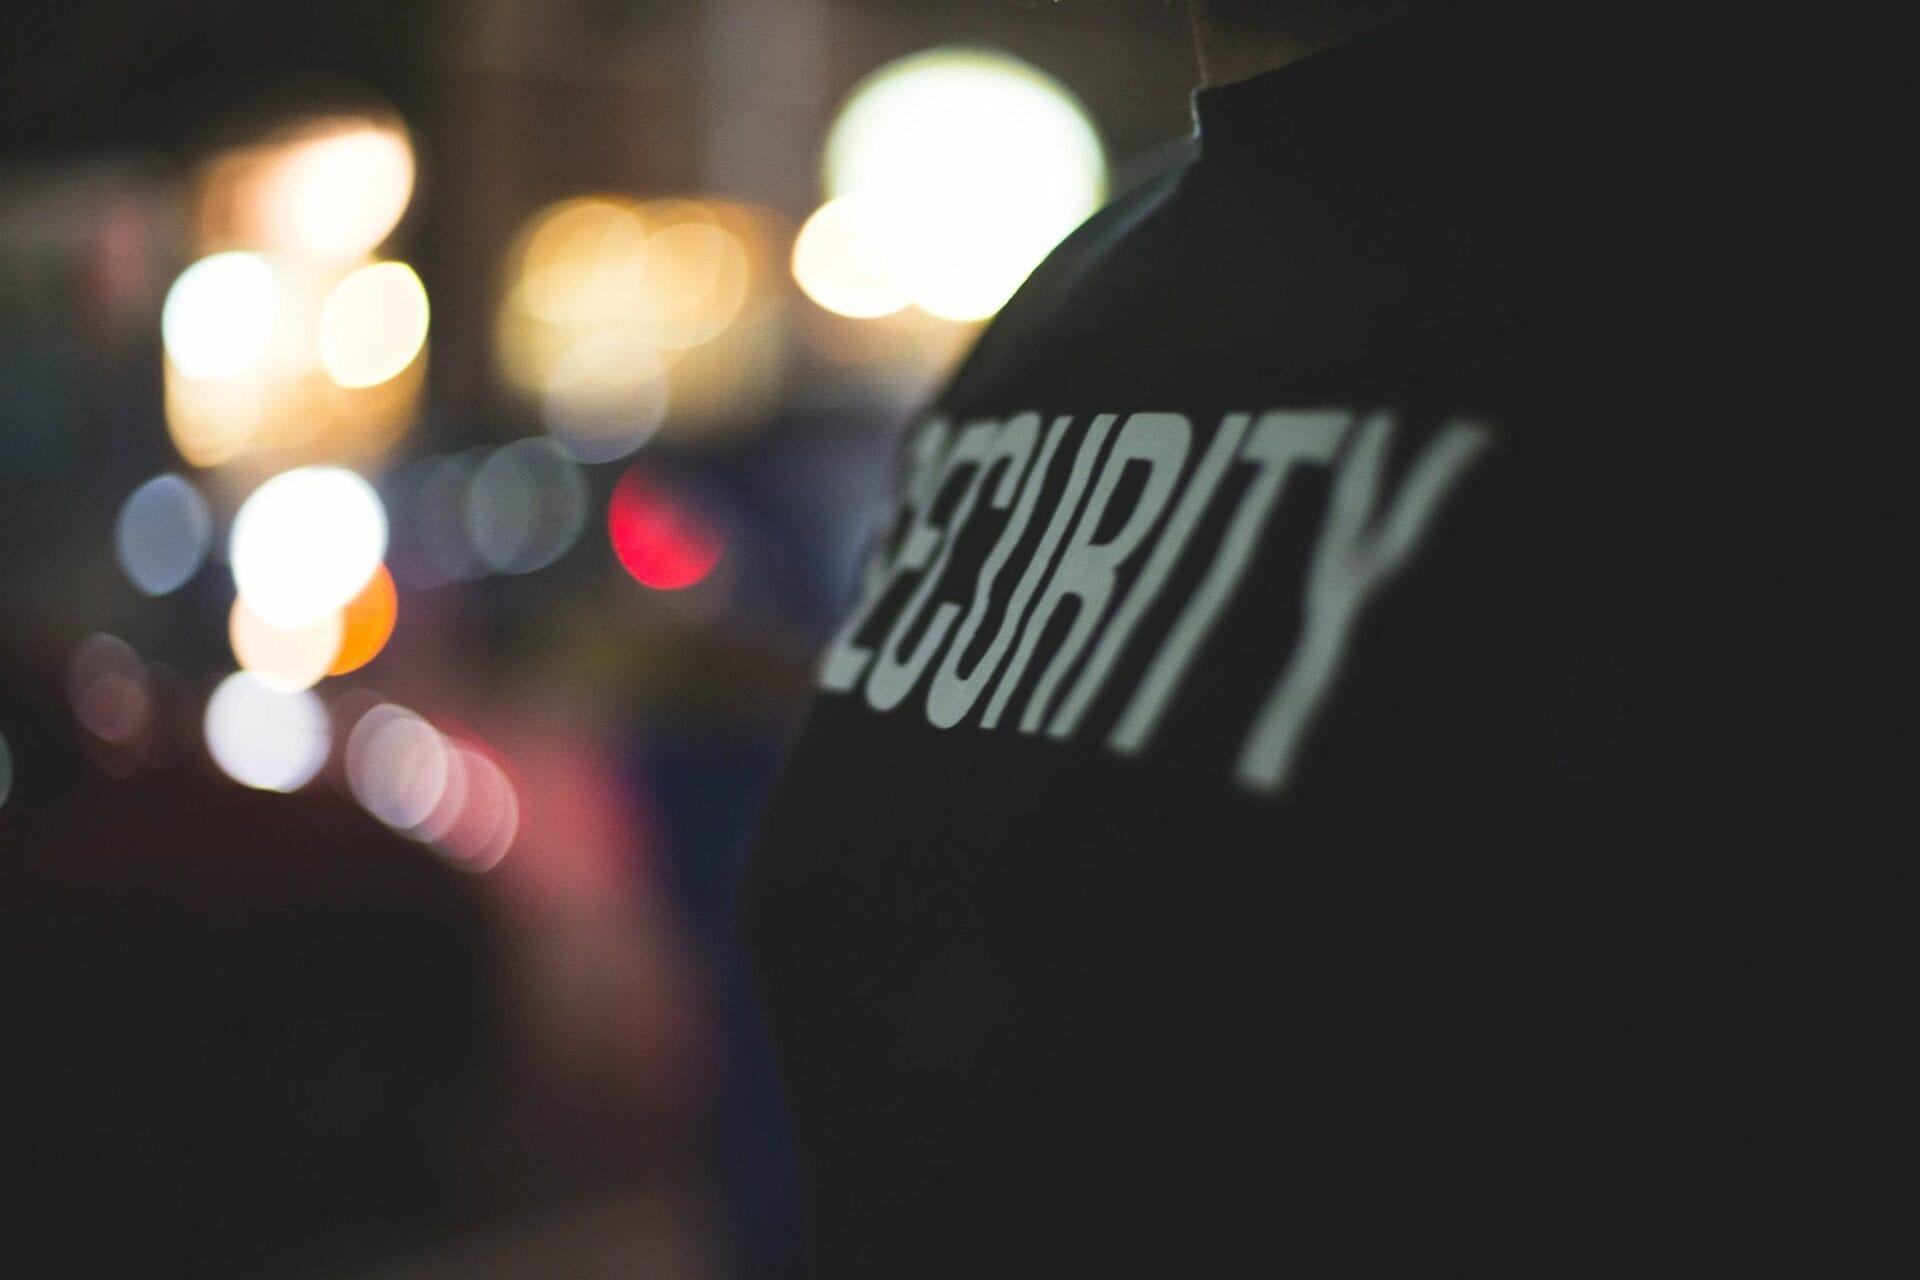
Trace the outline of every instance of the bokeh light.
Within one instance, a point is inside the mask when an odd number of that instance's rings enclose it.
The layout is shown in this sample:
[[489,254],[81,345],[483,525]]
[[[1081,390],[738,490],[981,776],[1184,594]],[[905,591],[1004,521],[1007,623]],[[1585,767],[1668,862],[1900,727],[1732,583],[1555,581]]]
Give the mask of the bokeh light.
[[473,474],[466,492],[466,525],[475,551],[492,569],[509,574],[529,573],[554,563],[576,543],[587,518],[587,490],[578,466],[550,440],[531,438],[514,442],[491,453]]
[[319,328],[319,357],[329,377],[341,388],[371,387],[397,376],[413,362],[425,344],[429,326],[429,302],[424,288],[414,270],[403,262],[381,262],[357,268],[333,287],[321,309]]
[[567,200],[540,213],[524,234],[520,258],[520,287],[525,308],[540,320],[561,326],[586,327],[618,316],[636,304],[646,290],[648,269],[647,228],[631,203],[610,198],[591,197]]
[[517,837],[520,812],[518,794],[505,770],[488,752],[473,742],[450,738],[417,713],[389,702],[368,709],[356,722],[346,743],[345,766],[349,789],[368,813],[389,827],[429,845],[459,869],[477,873],[489,870],[502,860]]
[[430,455],[413,460],[386,476],[380,484],[395,522],[390,562],[398,586],[404,589],[427,589],[483,576],[489,569],[474,550],[468,527],[469,488],[471,479],[492,451],[482,446],[449,456]]
[[446,838],[461,821],[467,807],[468,789],[468,773],[458,744],[447,740],[436,733],[436,748],[445,764],[444,785],[428,813],[412,826],[409,833],[417,840],[430,844],[436,844]]
[[67,666],[67,690],[69,702],[77,707],[88,689],[103,676],[114,674],[137,676],[144,672],[144,664],[135,650],[125,640],[107,633],[95,632],[82,639],[76,646]]
[[[216,257],[259,267],[270,293],[259,301],[260,319],[239,305],[238,316],[219,317],[195,304],[178,313],[189,318],[175,327],[186,334],[205,334],[215,350],[211,358],[196,358],[188,347],[167,334],[169,355],[163,369],[168,431],[182,457],[197,466],[219,466],[260,449],[305,444],[328,427],[324,406],[315,402],[313,381],[324,381],[319,372],[316,331],[320,306],[333,276],[311,260],[288,256],[268,257],[245,254]],[[236,341],[250,353],[243,363],[224,362],[229,341]],[[223,333],[221,325],[233,327],[235,334]]]
[[259,190],[261,228],[274,246],[338,257],[355,257],[372,251],[392,232],[408,206],[416,179],[413,149],[405,130],[396,124],[360,119],[338,119],[319,122],[284,147]]
[[547,431],[567,454],[581,463],[609,462],[632,454],[652,436],[665,420],[669,398],[666,368],[655,347],[629,333],[610,331],[588,337],[570,347],[549,372],[543,399],[543,414]]
[[188,377],[207,380],[233,377],[256,368],[265,361],[273,343],[279,291],[273,266],[263,255],[249,252],[224,252],[199,260],[181,273],[168,292],[162,312],[162,334],[166,353],[175,366]]
[[280,397],[264,379],[193,379],[182,373],[169,361],[163,371],[165,410],[168,433],[181,458],[196,467],[213,467],[228,463],[245,453],[265,423],[278,414]]
[[416,418],[424,385],[425,358],[420,353],[427,318],[426,305],[409,270],[400,264],[354,265],[285,253],[266,260],[273,280],[273,313],[269,324],[248,334],[265,342],[246,367],[202,377],[170,358],[163,367],[168,432],[182,457],[197,467],[214,467],[248,460],[254,476],[300,464],[323,462],[372,464],[406,432]]
[[644,585],[662,590],[677,590],[694,585],[707,577],[719,563],[728,543],[723,530],[687,499],[634,468],[617,483],[609,505],[608,524],[610,540],[617,558],[630,575]]
[[123,503],[115,524],[115,549],[120,566],[137,588],[149,596],[162,596],[180,588],[201,568],[211,544],[212,519],[204,499],[193,485],[178,475],[164,473],[140,485]]
[[391,703],[375,706],[358,720],[348,738],[345,759],[349,788],[367,812],[389,827],[411,834],[434,813],[446,794],[452,767],[449,749],[440,732],[420,716]]
[[155,714],[147,666],[127,642],[105,633],[93,633],[78,643],[67,667],[67,694],[76,719],[92,739],[116,750],[106,758],[95,757],[115,773],[129,772],[145,755],[153,737]]
[[[649,237],[646,299],[651,313],[653,342],[662,349],[675,350],[697,346],[713,340],[732,324],[746,301],[750,285],[748,254],[738,235],[712,221],[702,211],[694,218],[666,225]],[[687,208],[687,202],[673,202],[675,208]]]
[[192,241],[207,256],[180,275],[163,311],[165,409],[169,433],[182,458],[200,468],[246,463],[248,479],[305,463],[376,464],[417,419],[423,390],[428,307],[417,277],[403,264],[368,261],[400,224],[416,181],[412,145],[407,129],[390,109],[370,103],[311,117],[253,142],[221,149],[197,168],[192,199]]
[[367,665],[383,650],[392,635],[398,619],[398,596],[392,576],[383,563],[360,593],[340,611],[342,632],[337,655],[326,674],[332,676],[348,674]]
[[137,752],[143,749],[152,729],[154,706],[144,677],[129,674],[111,673],[100,677],[89,685],[76,707],[77,718],[85,729],[101,740]]
[[281,690],[255,675],[239,671],[225,678],[209,698],[204,719],[204,733],[210,755],[222,772],[236,782],[255,789],[290,792],[307,784],[325,764],[332,739],[324,706],[310,690]]
[[235,599],[229,616],[229,639],[237,665],[275,688],[289,691],[310,688],[328,674],[342,648],[343,616],[338,610],[296,627],[279,627],[265,620],[249,604],[245,596]]
[[796,239],[792,262],[794,278],[809,298],[825,309],[850,318],[875,318],[895,313],[912,302],[882,247],[883,229],[881,213],[872,197],[858,193],[831,199],[807,220]]
[[536,214],[516,239],[494,323],[495,354],[502,379],[539,406],[546,430],[568,455],[583,464],[611,461],[635,452],[663,427],[698,437],[765,420],[784,374],[784,326],[769,264],[771,214],[752,206],[708,199],[658,199],[641,202],[622,196],[600,195],[565,200]]
[[[869,201],[856,230],[886,262],[900,289],[923,310],[950,320],[981,320],[997,311],[1052,248],[1100,205],[1106,193],[1105,160],[1098,137],[1083,107],[1063,85],[1021,60],[990,51],[940,48],[883,67],[854,90],[828,137],[824,181],[830,199],[859,193]],[[873,272],[866,250],[841,255],[861,264],[863,276]]]
[[363,589],[380,565],[386,549],[388,528],[384,509],[374,488],[354,472],[338,467],[305,467],[282,473],[259,487],[240,508],[231,531],[229,560],[239,592],[260,618],[278,628],[298,628],[342,608]]
[[459,783],[449,783],[449,798],[457,796],[457,810],[433,814],[431,844],[451,865],[468,872],[481,873],[492,869],[507,855],[518,833],[520,810],[517,792],[505,771],[489,754],[466,742],[452,745],[449,759]]

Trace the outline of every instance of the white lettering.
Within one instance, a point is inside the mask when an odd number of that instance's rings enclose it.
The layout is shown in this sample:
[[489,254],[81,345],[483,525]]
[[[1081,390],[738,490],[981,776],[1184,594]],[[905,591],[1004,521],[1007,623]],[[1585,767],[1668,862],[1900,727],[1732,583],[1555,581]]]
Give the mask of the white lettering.
[[[1039,641],[1049,621],[1065,599],[1075,597],[1077,604],[1068,632],[1043,672],[1023,712],[1019,727],[1022,733],[1035,733],[1042,725],[1056,688],[1100,625],[1113,592],[1117,568],[1133,554],[1155,524],[1169,500],[1191,446],[1192,426],[1183,415],[1162,413],[1134,413],[1121,430],[1054,573],[1028,621],[1022,644],[1023,651]],[[1120,529],[1105,544],[1093,541],[1128,464],[1138,461],[1150,466],[1148,479]]]
[[1107,741],[1110,748],[1123,755],[1137,754],[1148,745],[1191,666],[1248,567],[1261,534],[1293,467],[1302,464],[1325,465],[1331,458],[1352,416],[1346,410],[1275,411],[1264,414],[1245,442],[1240,457],[1259,466],[1259,471],[1240,503],[1207,572],[1178,621],[1164,641]]
[[1135,583],[1099,639],[1086,666],[1048,728],[1049,737],[1061,740],[1073,735],[1143,617],[1159,595],[1234,456],[1251,420],[1251,414],[1233,413],[1223,420]]
[[1406,566],[1450,491],[1492,443],[1492,432],[1476,422],[1446,424],[1411,466],[1388,512],[1377,512],[1394,422],[1392,415],[1384,412],[1372,416],[1358,431],[1352,451],[1339,468],[1325,521],[1308,570],[1302,631],[1287,668],[1258,712],[1236,766],[1236,779],[1246,787],[1270,794],[1284,791],[1302,743],[1338,677],[1354,629],[1365,606]]
[[875,538],[863,569],[861,595],[833,638],[821,662],[818,685],[828,692],[846,692],[857,684],[873,655],[856,643],[856,638],[899,574],[910,569],[910,538],[890,560],[885,547],[891,531],[903,520],[914,519],[917,525],[920,513],[931,506],[937,493],[937,482],[943,470],[939,464],[950,430],[947,420],[938,418],[930,419],[912,442],[909,464],[902,479],[901,492],[896,499],[898,510],[888,531]]
[[904,699],[931,660],[958,610],[954,605],[943,605],[935,614],[912,654],[902,657],[900,652],[908,633],[937,586],[964,527],[972,513],[988,469],[988,460],[1000,428],[998,422],[986,421],[966,426],[948,457],[938,489],[943,491],[960,471],[970,468],[973,473],[946,523],[940,551],[892,625],[865,688],[866,701],[877,711],[891,711]]
[[[1002,625],[980,665],[990,670],[997,664],[1019,630],[1027,606],[1043,578],[1084,491],[1097,456],[1118,414],[1101,414],[1094,420],[1074,459],[1068,480],[1039,546],[1015,590]],[[1025,637],[1011,664],[1001,677],[981,722],[983,728],[995,729],[1032,656],[1033,646]]]
[[[957,671],[989,609],[992,589],[1005,565],[1019,545],[1031,518],[1055,452],[1072,419],[1063,415],[1051,425],[1037,460],[1029,467],[1016,509],[981,569],[970,608],[936,670],[925,705],[929,722],[939,728],[952,728],[967,715],[992,676],[1011,636],[1003,626],[1002,633],[966,678]],[[1017,447],[1024,436],[1026,452],[1030,452],[1040,419],[1037,413],[1017,416],[1006,426],[994,452]],[[1018,466],[1010,466],[992,498],[995,505],[1004,508],[1012,496]]]

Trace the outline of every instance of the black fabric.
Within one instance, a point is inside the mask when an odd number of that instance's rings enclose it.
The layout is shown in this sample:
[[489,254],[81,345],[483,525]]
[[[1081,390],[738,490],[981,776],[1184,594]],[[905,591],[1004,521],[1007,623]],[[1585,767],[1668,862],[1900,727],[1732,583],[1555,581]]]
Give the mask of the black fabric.
[[[1713,1021],[1713,964],[1684,960],[1677,920],[1698,922],[1706,875],[1688,855],[1703,826],[1696,711],[1673,676],[1675,614],[1660,597],[1685,555],[1657,465],[1684,393],[1654,397],[1679,288],[1652,241],[1672,227],[1658,161],[1623,104],[1640,91],[1593,34],[1540,24],[1524,5],[1449,4],[1268,76],[1196,95],[1200,159],[1099,214],[1033,275],[902,449],[902,515],[876,544],[854,623],[823,662],[823,687],[767,819],[746,897],[746,923],[808,1178],[817,1273],[827,1277],[1369,1273],[1388,1256],[1528,1276],[1632,1257],[1697,1208],[1712,1093],[1691,1050]],[[1180,415],[1192,429],[1171,488],[1075,647],[1082,598],[1058,602],[993,728],[982,725],[1082,514],[1074,507],[993,678],[958,724],[930,720],[930,690],[991,566],[983,620],[955,670],[963,678],[998,632],[1090,437],[1084,505],[1135,414]],[[1265,475],[1241,448],[1202,508],[1166,579],[1069,733],[1050,732],[1235,414],[1250,440],[1269,414],[1283,445],[1330,434],[1331,450],[1290,468],[1211,627],[1181,630]],[[1335,494],[1361,492],[1375,481],[1372,534],[1424,485],[1430,497],[1393,573],[1333,556]],[[1311,669],[1326,676],[1281,780],[1247,780],[1247,752],[1278,681]],[[1030,412],[1038,453],[1064,418],[1024,532],[1006,464],[942,466],[963,440],[1000,441]],[[1156,665],[1175,649],[1190,657],[1163,715],[1136,754],[1110,745]],[[1119,468],[1090,545],[1121,537],[1158,473],[1141,460]],[[1329,649],[1313,657],[1314,582],[1353,585],[1373,585]],[[932,657],[896,703],[874,683],[886,650],[905,660],[930,633]]]

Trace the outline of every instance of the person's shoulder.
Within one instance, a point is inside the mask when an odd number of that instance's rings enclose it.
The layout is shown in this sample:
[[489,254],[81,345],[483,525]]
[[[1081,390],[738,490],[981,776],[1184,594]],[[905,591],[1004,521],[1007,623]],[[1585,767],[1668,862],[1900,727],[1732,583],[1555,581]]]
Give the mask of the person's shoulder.
[[1173,200],[1188,177],[1192,156],[1184,152],[1160,171],[1118,194],[1051,250],[984,331],[948,386],[948,400],[962,396],[967,387],[978,384],[1008,351],[1016,350],[1033,334],[1066,309],[1084,282],[1146,223]]
[[1116,195],[1050,252],[1029,278],[1027,289],[1048,287],[1069,280],[1101,260],[1146,219],[1173,198],[1187,180],[1196,158],[1190,149],[1156,173]]

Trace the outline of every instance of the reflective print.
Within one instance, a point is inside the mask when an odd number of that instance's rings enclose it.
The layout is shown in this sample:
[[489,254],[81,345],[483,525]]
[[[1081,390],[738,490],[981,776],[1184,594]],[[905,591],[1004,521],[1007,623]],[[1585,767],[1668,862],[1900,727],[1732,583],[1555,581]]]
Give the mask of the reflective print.
[[1047,730],[1050,738],[1067,739],[1076,729],[1143,617],[1159,595],[1234,456],[1252,415],[1240,413],[1227,416],[1208,448],[1136,582],[1100,638],[1087,665]]
[[[894,714],[923,683],[925,720],[940,730],[959,726],[993,687],[978,727],[996,731],[1037,661],[1041,667],[1016,723],[1018,732],[1073,742],[1130,650],[1146,664],[1136,684],[1118,691],[1120,711],[1101,741],[1116,756],[1133,757],[1148,751],[1244,581],[1298,468],[1336,466],[1322,524],[1306,559],[1298,635],[1254,715],[1233,767],[1237,784],[1260,795],[1283,795],[1302,746],[1337,682],[1354,632],[1368,605],[1414,558],[1452,491],[1495,439],[1486,426],[1462,418],[1441,423],[1391,494],[1384,491],[1398,418],[1384,409],[1359,420],[1349,408],[1316,408],[1227,413],[1194,461],[1194,426],[1186,414],[1146,412],[1098,415],[1088,422],[1069,460],[1056,458],[1077,419],[1056,415],[1042,436],[1039,412],[972,422],[956,434],[945,419],[931,418],[913,442],[899,504],[897,546],[877,545],[865,566],[861,595],[821,662],[820,687],[829,694],[861,690],[873,711]],[[1007,518],[978,571],[967,604],[933,600],[950,572],[959,540],[984,503]],[[1198,581],[1157,640],[1142,631],[1188,556],[1201,557]],[[992,613],[996,586],[1025,548],[1027,557],[989,643],[964,676],[961,667]],[[878,608],[912,585],[874,653],[857,643]],[[1218,507],[1222,486],[1238,465],[1253,471],[1229,510]],[[1050,484],[1057,486],[1044,529],[1028,550],[1028,536]],[[1145,474],[1127,511],[1112,506],[1131,470]],[[934,505],[957,484],[950,514],[936,524]],[[1216,545],[1196,544],[1198,530],[1223,526]]]
[[935,589],[977,501],[1000,430],[999,422],[988,421],[971,424],[962,431],[945,465],[934,493],[943,492],[961,470],[971,468],[971,477],[946,524],[938,556],[922,576],[919,585],[891,627],[865,689],[866,700],[875,710],[890,711],[904,699],[937,652],[958,608],[947,604],[938,610],[910,656],[899,655],[907,635]]
[[1359,429],[1354,447],[1339,469],[1325,522],[1308,571],[1302,633],[1286,669],[1259,712],[1236,766],[1236,780],[1250,789],[1273,794],[1285,788],[1300,745],[1336,681],[1354,629],[1367,603],[1406,566],[1451,490],[1492,443],[1492,432],[1476,422],[1448,423],[1414,462],[1384,516],[1378,509],[1394,423],[1390,414],[1378,413]]
[[[1114,589],[1117,567],[1131,557],[1153,527],[1168,502],[1191,446],[1192,426],[1183,415],[1139,412],[1131,416],[1117,437],[1097,483],[1053,575],[1028,621],[1022,648],[1037,644],[1054,612],[1067,597],[1076,597],[1077,606],[1068,632],[1045,669],[1026,706],[1020,722],[1020,731],[1031,734],[1040,728],[1056,688],[1101,624]],[[1151,467],[1144,487],[1122,526],[1108,542],[1093,541],[1124,472],[1135,461]]]
[[[1065,492],[1061,496],[1040,545],[1019,583],[1002,625],[981,665],[996,665],[1022,624],[1027,606],[1047,571],[1056,549],[1087,484],[1096,457],[1118,414],[1100,414],[1094,421],[1074,460]],[[1033,654],[1033,644],[1024,641],[1001,679],[982,719],[982,728],[990,729],[996,727]]]
[[[885,536],[877,538],[863,570],[861,595],[830,643],[822,662],[818,685],[825,691],[844,692],[855,687],[872,659],[871,651],[857,646],[856,637],[900,573],[911,571],[913,552],[931,555],[931,542],[909,538],[895,557],[888,558]],[[942,454],[950,428],[945,419],[931,419],[914,440],[894,526],[911,519],[918,533],[924,526],[924,517],[937,496]]]
[[1331,458],[1351,415],[1342,410],[1265,414],[1244,443],[1240,457],[1259,466],[1259,473],[1248,489],[1205,576],[1160,649],[1128,706],[1108,738],[1109,747],[1123,754],[1136,754],[1148,744],[1197,654],[1242,578],[1292,467],[1301,462],[1325,463]]
[[[958,669],[989,609],[992,590],[1004,566],[1016,550],[1030,521],[1055,452],[1072,419],[1063,415],[1054,422],[1020,492],[1018,506],[982,568],[970,608],[936,672],[927,697],[927,720],[937,728],[950,728],[966,717],[992,678],[1007,644],[1011,642],[1011,630],[1004,627],[967,677],[959,676]],[[1010,470],[995,497],[996,505],[1004,506],[1013,477]],[[1037,427],[1039,415],[1027,413],[1008,424],[1008,431],[1028,420]]]

